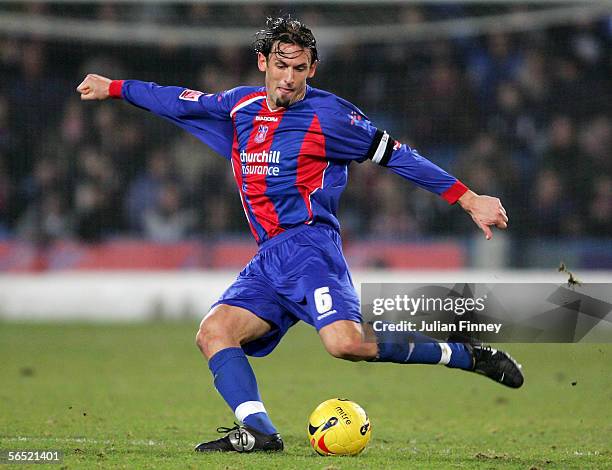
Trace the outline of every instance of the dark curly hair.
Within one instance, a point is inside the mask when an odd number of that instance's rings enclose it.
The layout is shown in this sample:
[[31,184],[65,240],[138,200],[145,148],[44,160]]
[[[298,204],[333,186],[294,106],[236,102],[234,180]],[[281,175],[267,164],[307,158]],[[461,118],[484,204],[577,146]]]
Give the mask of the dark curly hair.
[[[318,55],[316,45],[316,40],[311,30],[299,21],[294,19],[289,15],[285,15],[277,18],[268,17],[266,23],[266,28],[255,33],[255,39],[252,45],[253,49],[256,53],[260,52],[267,58],[272,51],[282,57],[284,55],[279,49],[279,44],[294,44],[305,49],[309,49],[311,53],[311,63],[318,62]],[[271,50],[275,47],[274,51]]]

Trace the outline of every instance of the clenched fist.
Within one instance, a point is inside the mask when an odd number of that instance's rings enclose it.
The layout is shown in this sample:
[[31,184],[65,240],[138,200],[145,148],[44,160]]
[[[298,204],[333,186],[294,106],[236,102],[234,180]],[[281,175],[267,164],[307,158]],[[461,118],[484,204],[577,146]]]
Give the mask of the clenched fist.
[[88,74],[76,90],[81,94],[81,100],[104,100],[109,98],[109,90],[112,80],[102,76],[94,74]]

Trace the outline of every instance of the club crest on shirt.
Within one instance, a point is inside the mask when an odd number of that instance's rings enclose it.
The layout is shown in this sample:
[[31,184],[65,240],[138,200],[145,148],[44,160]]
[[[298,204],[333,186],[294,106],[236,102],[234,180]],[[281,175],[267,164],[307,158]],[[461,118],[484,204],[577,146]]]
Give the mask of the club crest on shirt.
[[263,125],[259,125],[257,132],[254,139],[255,143],[261,143],[265,140],[269,127],[266,125],[261,124]]

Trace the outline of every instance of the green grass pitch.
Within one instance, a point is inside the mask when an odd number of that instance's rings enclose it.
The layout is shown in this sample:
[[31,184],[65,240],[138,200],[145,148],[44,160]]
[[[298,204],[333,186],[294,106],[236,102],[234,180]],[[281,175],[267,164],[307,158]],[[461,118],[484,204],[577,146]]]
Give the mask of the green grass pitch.
[[[521,390],[509,390],[482,377],[437,366],[410,366],[343,362],[326,355],[313,329],[297,325],[269,357],[252,361],[267,410],[285,439],[286,452],[280,455],[250,454],[195,455],[191,448],[201,440],[216,437],[215,427],[232,423],[233,416],[212,386],[210,374],[194,344],[195,322],[110,325],[0,323],[0,449],[58,449],[65,452],[64,464],[51,468],[154,468],[273,469],[466,468],[566,469],[612,468],[612,344],[506,345],[524,367],[527,382]],[[368,449],[358,457],[319,457],[310,449],[305,432],[307,417],[319,402],[335,396],[351,398],[367,409],[374,433]]]

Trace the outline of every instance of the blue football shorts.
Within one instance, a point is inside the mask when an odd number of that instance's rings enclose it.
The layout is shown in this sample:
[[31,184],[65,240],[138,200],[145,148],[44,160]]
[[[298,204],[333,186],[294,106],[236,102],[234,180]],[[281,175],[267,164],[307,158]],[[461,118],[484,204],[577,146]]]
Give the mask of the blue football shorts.
[[286,231],[263,243],[258,252],[214,305],[224,304],[241,307],[267,321],[273,327],[266,335],[243,345],[245,353],[252,356],[265,356],[273,350],[291,326],[301,320],[319,329],[338,320],[361,322],[360,304],[342,250],[340,237],[337,231],[326,225],[303,225]]

